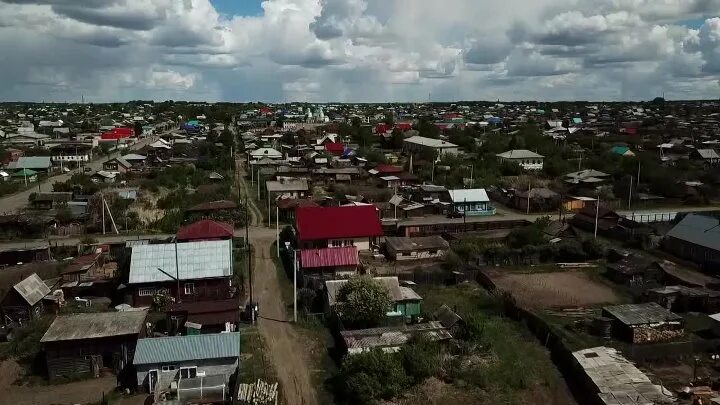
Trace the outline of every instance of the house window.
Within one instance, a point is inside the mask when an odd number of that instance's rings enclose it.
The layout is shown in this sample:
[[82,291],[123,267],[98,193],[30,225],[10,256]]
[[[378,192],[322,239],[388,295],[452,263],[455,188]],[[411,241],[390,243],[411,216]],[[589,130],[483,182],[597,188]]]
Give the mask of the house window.
[[153,288],[140,288],[138,291],[138,296],[151,296],[155,294],[155,289]]
[[174,371],[177,370],[177,366],[175,365],[164,365],[166,366],[162,366],[161,370],[164,372]]
[[194,283],[185,283],[184,286],[184,293],[187,295],[191,295],[195,293],[195,287]]
[[197,375],[197,367],[181,367],[180,370],[180,377],[181,379],[186,378],[195,378]]

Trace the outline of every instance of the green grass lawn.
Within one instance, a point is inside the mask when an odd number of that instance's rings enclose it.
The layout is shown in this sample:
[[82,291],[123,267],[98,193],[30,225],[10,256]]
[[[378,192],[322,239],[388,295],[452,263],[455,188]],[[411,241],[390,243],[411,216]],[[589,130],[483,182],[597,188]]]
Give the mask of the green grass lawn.
[[267,347],[264,342],[256,327],[248,327],[241,330],[240,342],[241,352],[240,381],[246,383],[252,383],[260,379],[266,382],[274,382],[278,380],[270,358]]

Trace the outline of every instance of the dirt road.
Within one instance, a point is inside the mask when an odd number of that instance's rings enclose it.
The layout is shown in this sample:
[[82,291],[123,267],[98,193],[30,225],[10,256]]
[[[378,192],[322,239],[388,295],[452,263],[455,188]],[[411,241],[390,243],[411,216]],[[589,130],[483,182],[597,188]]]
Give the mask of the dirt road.
[[[310,360],[307,356],[307,347],[288,320],[285,309],[290,304],[283,301],[281,293],[281,283],[286,281],[280,279],[269,251],[276,237],[275,230],[259,226],[263,220],[261,212],[254,204],[252,199],[248,199],[251,219],[250,241],[254,248],[253,258],[254,262],[253,278],[254,298],[259,304],[261,318],[258,321],[258,328],[268,346],[269,354],[281,386],[283,402],[288,405],[314,405],[318,403],[317,396],[311,381]],[[242,161],[236,161],[236,170],[239,188],[242,196],[247,196],[248,188],[243,176]]]

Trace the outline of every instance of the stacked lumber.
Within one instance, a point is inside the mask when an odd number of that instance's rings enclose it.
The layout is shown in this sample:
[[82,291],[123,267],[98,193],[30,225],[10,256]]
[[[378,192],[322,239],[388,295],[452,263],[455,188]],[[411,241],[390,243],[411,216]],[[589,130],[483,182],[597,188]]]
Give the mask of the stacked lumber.
[[255,383],[249,384],[240,384],[238,391],[238,401],[243,404],[256,405],[277,404],[278,394],[277,387],[278,389],[278,383],[271,384],[258,379]]

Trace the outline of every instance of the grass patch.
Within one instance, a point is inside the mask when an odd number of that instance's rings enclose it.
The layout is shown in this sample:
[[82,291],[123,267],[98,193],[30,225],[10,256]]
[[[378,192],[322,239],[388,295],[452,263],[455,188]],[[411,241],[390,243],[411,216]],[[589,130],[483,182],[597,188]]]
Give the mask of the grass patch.
[[239,380],[244,383],[252,383],[260,379],[269,382],[277,382],[277,375],[272,365],[272,361],[269,357],[268,349],[262,337],[256,327],[249,327],[241,330],[240,340],[241,354]]
[[285,253],[283,249],[281,249],[280,253],[284,258],[278,257],[277,253],[276,242],[273,242],[270,248],[270,255],[275,266],[280,286],[280,295],[285,305],[284,306],[286,310],[286,316],[292,309],[293,299],[293,275],[292,258],[284,257]]
[[319,319],[312,317],[308,318],[304,317],[299,317],[299,321],[294,326],[298,333],[304,338],[308,345],[308,356],[310,363],[311,378],[320,404],[330,404],[335,402],[331,392],[328,388],[331,380],[335,375],[337,371],[337,366],[330,354],[330,349],[329,345],[332,341],[332,337],[323,323]]

